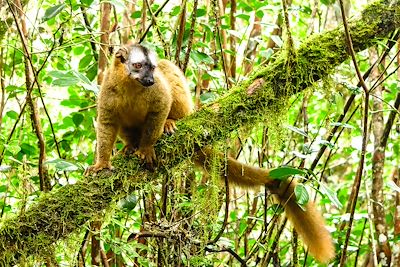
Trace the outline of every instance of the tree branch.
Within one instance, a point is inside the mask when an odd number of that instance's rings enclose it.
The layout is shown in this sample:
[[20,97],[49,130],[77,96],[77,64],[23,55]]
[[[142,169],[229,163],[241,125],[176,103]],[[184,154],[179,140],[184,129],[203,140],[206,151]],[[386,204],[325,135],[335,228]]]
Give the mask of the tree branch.
[[[0,265],[11,265],[31,255],[39,255],[47,250],[51,244],[77,230],[90,220],[101,215],[111,202],[127,195],[134,190],[136,186],[156,178],[160,170],[169,169],[193,155],[198,149],[224,139],[231,132],[246,125],[253,125],[257,122],[265,120],[265,114],[273,112],[290,95],[301,91],[333,72],[335,68],[349,57],[343,32],[340,28],[311,37],[297,50],[297,59],[291,67],[291,79],[293,83],[290,90],[286,87],[287,83],[285,65],[285,54],[280,54],[275,61],[257,71],[243,84],[233,89],[225,96],[178,123],[179,130],[172,136],[166,136],[159,140],[156,149],[160,164],[158,171],[152,172],[140,168],[137,158],[129,161],[117,158],[113,163],[116,170],[112,175],[104,172],[95,177],[88,177],[72,185],[68,185],[40,196],[23,215],[2,221],[0,232]],[[350,23],[349,25],[355,51],[361,51],[372,45],[379,39],[387,36],[400,25],[400,6],[388,6],[385,1],[372,4],[365,9],[361,18]]]

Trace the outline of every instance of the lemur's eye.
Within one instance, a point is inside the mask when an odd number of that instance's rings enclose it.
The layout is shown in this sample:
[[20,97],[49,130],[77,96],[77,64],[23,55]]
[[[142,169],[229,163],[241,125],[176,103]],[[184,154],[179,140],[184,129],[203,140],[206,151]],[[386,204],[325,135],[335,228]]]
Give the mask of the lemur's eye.
[[134,63],[132,64],[134,68],[139,69],[143,68],[142,67],[142,64],[140,63]]

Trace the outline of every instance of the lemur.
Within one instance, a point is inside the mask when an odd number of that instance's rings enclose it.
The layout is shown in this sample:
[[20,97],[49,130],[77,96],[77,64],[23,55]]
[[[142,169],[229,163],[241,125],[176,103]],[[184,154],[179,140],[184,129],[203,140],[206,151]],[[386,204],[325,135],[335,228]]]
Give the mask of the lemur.
[[[163,133],[173,133],[176,128],[175,121],[188,115],[194,110],[188,85],[182,71],[170,61],[163,59],[157,60],[155,53],[139,43],[124,46],[117,51],[102,83],[97,106],[97,140],[96,163],[87,169],[87,174],[95,173],[103,169],[111,169],[111,154],[117,135],[122,138],[125,144],[123,151],[127,153],[134,153],[148,164],[152,165],[156,160],[154,145]],[[228,156],[227,161],[227,172],[228,180],[239,186],[246,187],[258,187],[264,185],[275,195],[279,203],[283,204],[287,216],[313,256],[321,262],[329,262],[334,256],[334,246],[330,235],[325,226],[324,220],[312,203],[308,203],[302,208],[296,202],[294,194],[295,182],[280,182],[269,178],[269,170],[246,165]],[[203,167],[207,167],[207,158],[210,153],[209,148],[198,152],[194,159],[197,164]]]

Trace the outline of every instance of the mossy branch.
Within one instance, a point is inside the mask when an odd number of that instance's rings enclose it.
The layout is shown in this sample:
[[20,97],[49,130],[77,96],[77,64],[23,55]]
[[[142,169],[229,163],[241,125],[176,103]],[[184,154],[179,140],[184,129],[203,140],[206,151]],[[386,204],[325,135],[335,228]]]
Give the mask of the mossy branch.
[[[276,60],[252,74],[246,82],[232,90],[225,96],[180,122],[178,126],[179,130],[174,136],[163,137],[157,144],[156,151],[163,168],[171,168],[194,154],[196,150],[217,141],[223,140],[233,131],[244,126],[250,126],[264,119],[289,96],[311,86],[317,81],[332,73],[336,67],[349,57],[342,27],[310,38],[296,51],[296,59],[287,60],[284,53],[277,56]],[[29,255],[45,255],[51,244],[77,230],[90,220],[102,215],[111,202],[127,195],[139,185],[149,179],[156,179],[158,172],[148,171],[140,167],[136,160],[117,159],[113,163],[117,170],[112,175],[104,173],[96,177],[85,178],[73,185],[68,185],[42,195],[25,213],[13,218],[2,221],[0,231],[0,266],[8,266],[23,260]],[[400,8],[398,3],[390,5],[385,0],[368,6],[360,18],[349,23],[355,51],[362,51],[375,43],[381,38],[385,38],[400,25]],[[290,62],[290,75],[287,75],[288,62]]]

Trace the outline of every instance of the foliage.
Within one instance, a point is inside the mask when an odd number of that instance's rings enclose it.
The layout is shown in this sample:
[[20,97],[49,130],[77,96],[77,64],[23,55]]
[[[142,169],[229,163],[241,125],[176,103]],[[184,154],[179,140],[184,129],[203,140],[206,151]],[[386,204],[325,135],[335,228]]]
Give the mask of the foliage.
[[[194,147],[217,141],[216,148],[249,164],[273,169],[274,178],[281,179],[293,175],[306,183],[298,186],[295,191],[299,206],[315,197],[336,242],[338,255],[344,242],[345,224],[349,219],[349,212],[346,208],[361,154],[363,93],[358,86],[353,63],[348,60],[336,68],[331,68],[348,58],[346,43],[341,42],[342,31],[326,32],[342,24],[334,2],[322,0],[313,4],[300,1],[289,1],[290,30],[284,27],[281,1],[199,1],[174,1],[163,7],[162,1],[155,1],[150,6],[157,22],[145,36],[144,43],[153,48],[160,57],[169,57],[183,67],[188,56],[189,62],[185,72],[191,85],[196,106],[203,109],[181,123],[178,134],[161,139],[156,149],[164,164],[174,164],[175,168],[167,170],[162,169],[149,177],[133,160],[117,159],[113,164],[124,173],[111,179],[106,175],[89,180],[82,177],[82,170],[94,162],[95,124],[95,110],[101,29],[99,8],[104,2],[89,0],[60,2],[52,0],[39,1],[23,1],[24,15],[16,18],[11,15],[8,4],[17,12],[16,3],[0,2],[0,14],[7,14],[0,20],[0,72],[1,76],[0,129],[0,226],[9,226],[15,217],[31,218],[39,213],[43,220],[37,225],[64,237],[54,245],[44,235],[42,242],[32,239],[29,247],[43,251],[38,257],[21,256],[27,265],[74,265],[91,264],[89,235],[101,240],[101,250],[113,266],[193,265],[198,266],[240,266],[244,260],[249,267],[261,264],[318,266],[292,236],[288,227],[282,232],[285,220],[269,193],[261,189],[249,192],[232,186],[226,192],[218,176],[225,164],[216,159],[207,177],[194,168],[189,158]],[[387,232],[385,237],[394,251],[400,235],[394,228],[399,219],[394,206],[399,197],[398,174],[400,166],[398,122],[392,124],[385,149],[382,193],[385,199],[375,199],[371,188],[375,179],[374,144],[380,137],[373,135],[369,138],[362,181],[349,248],[347,263],[354,264],[369,256],[382,234],[373,225],[371,206],[375,202],[385,207],[384,222]],[[138,39],[152,20],[144,1],[131,2],[113,0],[110,31],[110,48],[117,46],[126,38]],[[384,93],[371,101],[382,98],[384,108],[369,112],[370,128],[377,124],[371,115],[381,112],[386,123],[399,91],[396,78],[397,62],[387,62],[380,67],[385,79],[370,75],[368,87],[384,86]],[[45,145],[45,165],[52,188],[51,194],[41,193],[40,161],[41,153],[31,107],[26,105],[29,93],[37,103]],[[374,45],[377,55],[385,55],[387,47],[391,47],[387,37],[378,41],[369,33],[385,25],[370,23],[361,25],[362,31],[353,31],[354,46],[365,48]],[[242,97],[259,77],[272,77],[263,84],[263,98]],[[374,64],[371,50],[357,53],[358,64],[363,74]],[[27,88],[25,56],[29,52],[35,82],[32,89]],[[87,221],[102,220],[100,234],[91,233],[89,222],[72,234],[68,233]],[[66,196],[63,211],[54,205],[53,214],[43,214],[42,200],[49,210],[62,194]],[[27,26],[28,52],[23,47],[17,25],[22,26],[21,17]],[[59,227],[51,218],[70,217],[77,219]],[[294,41],[294,47],[285,47],[289,30]],[[256,117],[258,122],[244,128],[240,126]],[[297,51],[292,62],[287,60],[291,48]],[[349,16],[360,11],[356,5],[351,5]],[[394,58],[396,51],[389,49],[389,56]],[[138,179],[144,179],[147,183],[134,184]],[[105,204],[114,200],[112,208]],[[365,17],[376,18],[370,12]],[[86,210],[83,215],[74,210]]]

